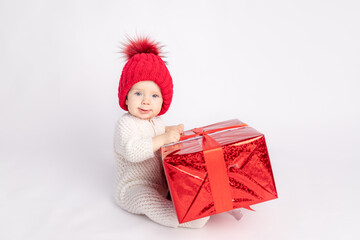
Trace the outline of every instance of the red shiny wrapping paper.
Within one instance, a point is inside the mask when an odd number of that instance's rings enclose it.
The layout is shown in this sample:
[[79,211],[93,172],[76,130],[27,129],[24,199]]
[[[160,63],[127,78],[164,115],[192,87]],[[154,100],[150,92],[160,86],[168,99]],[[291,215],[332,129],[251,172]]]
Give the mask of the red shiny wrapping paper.
[[[238,208],[244,208],[251,209],[250,205],[270,200],[277,198],[277,193],[265,140],[264,135],[236,119],[210,125],[197,129],[185,131],[183,136],[184,140],[177,143],[164,146],[160,149],[165,173],[171,195],[177,214],[178,219],[180,223],[186,222],[208,216]],[[198,133],[202,131],[206,132],[205,133],[207,140],[209,135],[215,142],[219,146],[217,150],[221,151],[223,156],[219,157],[218,152],[213,155],[213,148],[208,151],[204,150],[203,135]],[[215,165],[211,166],[207,155],[212,155],[216,162]],[[216,176],[220,171],[226,172],[220,176]],[[219,130],[212,133],[206,133],[208,131],[212,132],[212,130]],[[194,136],[194,132],[197,132],[200,136]],[[222,200],[218,197],[223,198],[224,203],[222,206]],[[224,174],[227,179],[222,179]],[[191,138],[185,138],[191,134]],[[229,194],[229,198],[223,196]],[[231,129],[222,130],[228,127]],[[211,175],[207,170],[212,171]],[[220,186],[216,186],[217,182]]]

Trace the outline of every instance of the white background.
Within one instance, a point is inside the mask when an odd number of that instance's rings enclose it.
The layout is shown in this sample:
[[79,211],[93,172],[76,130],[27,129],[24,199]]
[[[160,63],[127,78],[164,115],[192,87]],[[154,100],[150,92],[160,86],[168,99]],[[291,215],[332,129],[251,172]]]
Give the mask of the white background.
[[[360,131],[360,69],[360,3],[356,1],[277,1],[188,1],[111,1],[107,0],[33,1],[0,0],[0,239],[148,239],[329,239],[359,239],[360,197],[359,155]],[[238,222],[227,214],[214,215],[203,229],[197,230],[167,228],[152,222],[144,217],[128,214],[116,206],[112,197],[115,174],[112,151],[114,123],[124,113],[117,104],[117,87],[124,61],[119,53],[120,42],[125,40],[126,33],[130,36],[146,34],[166,45],[168,67],[174,80],[174,96],[171,109],[162,117],[168,125],[183,123],[188,129],[234,118],[238,118],[265,134],[270,154],[279,199],[253,206],[256,212],[243,210],[244,217]]]

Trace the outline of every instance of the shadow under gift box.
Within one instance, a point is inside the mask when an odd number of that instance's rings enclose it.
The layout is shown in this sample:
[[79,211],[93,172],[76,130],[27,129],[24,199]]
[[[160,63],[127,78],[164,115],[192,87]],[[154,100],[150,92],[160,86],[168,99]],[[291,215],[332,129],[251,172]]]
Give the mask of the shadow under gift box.
[[161,152],[165,174],[174,206],[180,223],[186,222],[223,212],[238,208],[246,208],[251,210],[250,205],[278,198],[264,135],[238,120],[234,119],[187,131],[179,142],[163,146]]

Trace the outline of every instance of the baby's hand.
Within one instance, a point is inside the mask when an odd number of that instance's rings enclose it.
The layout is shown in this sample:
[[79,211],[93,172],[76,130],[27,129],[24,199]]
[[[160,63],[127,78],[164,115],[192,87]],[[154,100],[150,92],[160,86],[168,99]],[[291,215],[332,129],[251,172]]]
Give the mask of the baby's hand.
[[180,138],[180,134],[179,131],[175,130],[169,130],[171,131],[167,131],[164,135],[164,145],[167,144],[171,143],[178,142]]
[[184,130],[184,125],[182,124],[178,124],[180,125],[170,126],[166,127],[166,132],[172,131],[176,131],[180,134],[182,134]]
[[180,139],[180,134],[182,134],[184,129],[184,125],[182,124],[178,124],[180,125],[173,126],[169,126],[165,128],[165,132],[164,134],[153,137],[152,141],[153,143],[153,151],[155,152],[161,148],[162,146],[170,143],[174,143],[179,141]]
[[184,130],[184,124],[181,124],[177,125],[177,128],[179,132],[179,134],[182,134]]

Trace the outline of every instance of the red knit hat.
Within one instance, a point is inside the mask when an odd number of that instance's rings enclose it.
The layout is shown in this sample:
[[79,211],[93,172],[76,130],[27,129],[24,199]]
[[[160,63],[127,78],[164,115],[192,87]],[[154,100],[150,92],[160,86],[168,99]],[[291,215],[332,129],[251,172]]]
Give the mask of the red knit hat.
[[161,91],[163,99],[163,103],[162,108],[158,115],[162,115],[169,109],[173,95],[173,83],[169,72],[164,62],[161,57],[160,45],[146,37],[141,37],[134,40],[132,39],[128,39],[128,43],[124,44],[123,51],[127,59],[127,62],[124,67],[120,79],[118,93],[120,107],[128,112],[127,104],[126,106],[125,102],[127,94],[131,87],[138,82],[147,80],[154,81],[159,87]]

